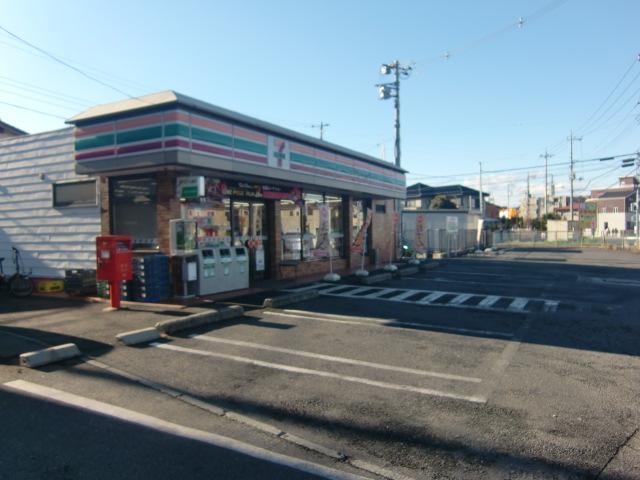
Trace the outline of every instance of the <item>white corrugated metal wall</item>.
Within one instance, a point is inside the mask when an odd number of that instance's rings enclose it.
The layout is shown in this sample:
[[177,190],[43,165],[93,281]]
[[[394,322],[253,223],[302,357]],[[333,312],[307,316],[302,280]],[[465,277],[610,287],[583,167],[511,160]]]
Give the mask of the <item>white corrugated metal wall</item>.
[[21,250],[26,268],[31,270],[34,277],[62,278],[65,269],[80,268],[95,268],[95,238],[100,232],[99,200],[94,207],[75,207],[53,208],[53,184],[90,178],[75,173],[73,128],[61,130],[22,136],[0,141],[0,257],[6,258],[3,262],[5,273],[13,272],[10,246],[15,246]]

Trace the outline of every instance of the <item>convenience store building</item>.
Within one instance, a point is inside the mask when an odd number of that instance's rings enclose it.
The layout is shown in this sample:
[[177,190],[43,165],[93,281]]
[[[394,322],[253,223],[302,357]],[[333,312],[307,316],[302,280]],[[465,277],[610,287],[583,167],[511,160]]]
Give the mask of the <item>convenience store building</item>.
[[[367,255],[365,265],[381,265],[399,254],[397,201],[405,198],[405,172],[391,164],[372,157],[170,91],[150,95],[91,108],[67,121],[74,126],[76,173],[99,177],[101,228],[103,234],[132,235],[135,250],[141,254],[155,252],[169,253],[170,219],[193,219],[198,222],[198,245],[243,245],[249,249],[250,282],[319,274],[329,271],[328,254],[332,256],[333,268],[338,271],[353,270],[360,267],[362,235],[370,211],[370,225],[366,230]],[[331,242],[323,241],[321,211],[328,212]]]

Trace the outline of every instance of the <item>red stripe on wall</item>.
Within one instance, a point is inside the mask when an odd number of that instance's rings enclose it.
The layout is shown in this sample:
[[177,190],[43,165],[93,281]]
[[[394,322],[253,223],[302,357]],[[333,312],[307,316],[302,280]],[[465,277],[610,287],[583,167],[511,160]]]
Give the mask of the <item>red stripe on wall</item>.
[[116,121],[116,130],[123,130],[143,126],[158,124],[163,122],[163,117],[161,113],[156,114],[147,115],[130,119],[120,120]]
[[79,138],[83,137],[90,136],[101,133],[110,133],[114,131],[114,122],[109,122],[107,123],[84,127],[76,127],[74,132],[75,138]]
[[191,115],[191,121],[192,125],[193,125],[213,130],[231,135],[233,130],[231,125],[229,124],[218,122],[194,115]]
[[267,157],[263,156],[255,155],[239,151],[234,151],[234,158],[265,164],[269,163]]
[[226,157],[230,159],[232,158],[232,150],[208,145],[193,142],[192,145],[192,149],[198,151],[210,153]]
[[80,153],[76,153],[75,158],[76,160],[80,160],[107,156],[111,156],[115,155],[115,148],[110,148],[112,149],[96,150],[89,152]]
[[234,127],[233,132],[234,136],[238,136],[242,138],[265,144],[267,143],[267,135],[261,134],[254,131],[245,129],[238,127]]

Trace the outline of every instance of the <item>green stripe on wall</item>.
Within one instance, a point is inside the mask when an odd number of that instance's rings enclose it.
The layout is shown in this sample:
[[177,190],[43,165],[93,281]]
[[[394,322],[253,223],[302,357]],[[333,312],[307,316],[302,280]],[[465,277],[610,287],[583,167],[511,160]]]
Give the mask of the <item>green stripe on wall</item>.
[[189,126],[182,124],[175,123],[173,124],[166,124],[164,127],[164,136],[178,136],[189,137]]
[[118,144],[124,144],[139,141],[154,139],[162,137],[162,126],[155,126],[151,127],[117,133],[116,140]]
[[114,145],[115,138],[114,134],[106,134],[93,137],[86,138],[80,139],[75,141],[75,150],[83,150],[101,147]]
[[267,146],[265,145],[246,140],[235,137],[234,142],[234,147],[246,151],[255,153],[267,156]]
[[296,162],[308,165],[341,172],[349,175],[363,177],[385,182],[404,186],[404,182],[377,173],[359,169],[338,163],[336,163],[302,154],[293,152],[291,152],[291,159]]
[[230,147],[232,146],[232,137],[227,135],[222,134],[194,127],[192,127],[192,139],[216,144],[225,146]]

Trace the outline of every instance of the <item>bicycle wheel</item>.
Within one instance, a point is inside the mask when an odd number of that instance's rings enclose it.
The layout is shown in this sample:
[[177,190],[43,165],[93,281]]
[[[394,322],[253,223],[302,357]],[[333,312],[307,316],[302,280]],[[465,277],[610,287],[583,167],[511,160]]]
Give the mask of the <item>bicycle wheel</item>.
[[20,274],[16,274],[11,277],[9,281],[9,289],[12,295],[19,297],[24,297],[29,296],[33,293],[34,287],[32,280],[28,277]]

